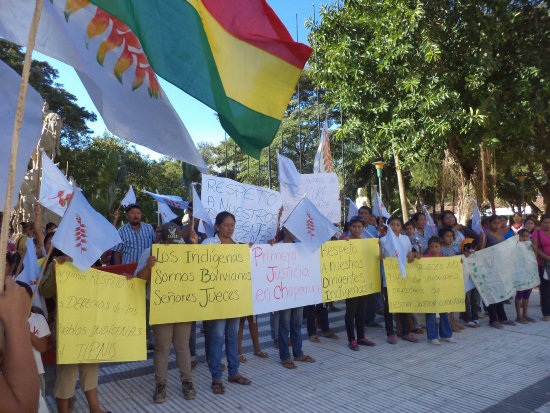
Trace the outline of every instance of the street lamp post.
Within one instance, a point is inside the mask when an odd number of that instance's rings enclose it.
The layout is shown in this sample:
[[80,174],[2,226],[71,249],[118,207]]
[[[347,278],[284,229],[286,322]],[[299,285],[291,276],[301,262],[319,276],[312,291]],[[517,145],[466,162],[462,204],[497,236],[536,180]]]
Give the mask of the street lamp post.
[[381,184],[382,172],[384,168],[386,163],[382,161],[378,161],[373,163],[376,169],[378,180],[379,186],[378,184],[380,199],[381,197]]

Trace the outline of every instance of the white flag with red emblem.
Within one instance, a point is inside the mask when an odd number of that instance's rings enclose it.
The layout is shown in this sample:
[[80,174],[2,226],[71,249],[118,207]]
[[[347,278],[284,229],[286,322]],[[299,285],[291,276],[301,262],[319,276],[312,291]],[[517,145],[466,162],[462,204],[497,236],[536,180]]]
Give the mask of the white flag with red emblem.
[[39,203],[53,212],[60,216],[63,216],[67,208],[73,189],[66,177],[48,157],[43,151],[42,154],[42,174]]
[[328,125],[326,118],[325,120],[323,130],[321,134],[319,146],[315,156],[314,163],[314,173],[327,173],[334,172],[332,161],[329,136]]
[[78,188],[72,194],[72,199],[51,242],[53,246],[62,251],[73,259],[73,264],[83,272],[87,271],[95,261],[99,259],[104,252],[121,243],[122,241],[115,227],[104,217],[92,208]]
[[[40,274],[40,268],[38,264],[38,261],[34,244],[34,239],[29,237],[26,242],[26,251],[23,260],[23,269],[17,278],[17,281],[22,281],[29,285],[34,293],[36,288]],[[44,297],[43,297],[38,293],[34,295],[33,306],[37,306],[43,310],[47,317],[47,309]]]
[[158,202],[158,214],[160,214],[162,219],[163,224],[165,224],[170,222],[178,217],[171,209],[167,204],[162,203]]
[[309,251],[314,251],[319,248],[335,234],[338,230],[315,206],[307,197],[299,203],[286,221],[283,226],[295,236]]

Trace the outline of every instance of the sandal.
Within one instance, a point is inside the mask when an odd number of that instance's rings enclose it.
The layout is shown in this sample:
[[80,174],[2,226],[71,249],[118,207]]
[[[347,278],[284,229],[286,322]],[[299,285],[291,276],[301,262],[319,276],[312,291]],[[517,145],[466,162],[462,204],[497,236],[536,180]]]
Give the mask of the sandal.
[[319,338],[315,335],[310,335],[312,336],[309,336],[310,341],[314,343],[318,343],[320,342]]
[[322,333],[322,337],[327,338],[334,339],[338,339],[339,337],[335,334],[330,331],[328,332],[326,332]]
[[249,385],[251,384],[251,380],[242,376],[242,375],[239,374],[235,376],[229,376],[228,379],[229,382],[236,383],[242,385]]
[[244,354],[240,354],[238,357],[239,362],[242,363],[247,363],[248,360],[247,359]]
[[357,340],[357,344],[361,345],[370,346],[376,346],[376,343],[366,338],[362,338],[362,339]]
[[211,386],[214,394],[224,394],[225,392],[225,387],[222,381],[223,380],[213,380]]
[[269,356],[266,352],[259,350],[261,351],[255,352],[254,351],[254,355],[264,359],[269,358]]
[[286,360],[281,360],[282,365],[286,368],[289,369],[296,369],[297,367],[295,363],[290,359],[284,359]]
[[355,351],[359,351],[359,347],[356,341],[353,341],[349,342],[348,346],[351,350]]
[[315,362],[315,359],[308,355],[303,355],[299,357],[294,357],[294,361],[304,362],[308,362],[311,363]]

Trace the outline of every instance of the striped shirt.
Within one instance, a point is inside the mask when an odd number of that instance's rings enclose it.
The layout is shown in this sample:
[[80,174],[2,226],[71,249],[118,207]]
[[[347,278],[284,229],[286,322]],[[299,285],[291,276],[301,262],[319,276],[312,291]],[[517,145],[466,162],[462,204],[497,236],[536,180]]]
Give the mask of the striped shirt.
[[122,256],[121,263],[124,264],[138,262],[141,254],[144,249],[150,249],[156,237],[155,229],[149,224],[141,223],[139,230],[134,230],[132,226],[128,223],[119,228],[118,233],[123,242],[115,247],[113,248],[113,252],[120,252]]

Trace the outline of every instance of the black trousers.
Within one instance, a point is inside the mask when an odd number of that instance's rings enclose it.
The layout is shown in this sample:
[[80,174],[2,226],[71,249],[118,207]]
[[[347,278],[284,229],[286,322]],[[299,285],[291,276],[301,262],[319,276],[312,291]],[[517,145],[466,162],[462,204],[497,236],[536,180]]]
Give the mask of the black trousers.
[[495,323],[493,322],[507,321],[507,317],[504,308],[504,302],[500,302],[498,303],[492,304],[487,307],[487,310],[489,314],[489,320],[490,324]]
[[545,280],[543,277],[544,266],[539,266],[539,271],[540,283],[539,287],[541,311],[543,316],[550,316],[550,280]]
[[315,322],[317,314],[319,317],[319,322],[323,333],[329,332],[328,311],[324,304],[320,304],[307,306],[304,307],[304,316],[307,321],[307,326],[308,336],[316,335],[317,334]]
[[346,306],[345,319],[345,323],[348,339],[348,341],[355,341],[355,336],[354,331],[356,330],[358,340],[363,339],[365,336],[364,329],[365,322],[364,320],[367,303],[367,296],[360,296],[351,298],[345,300]]

